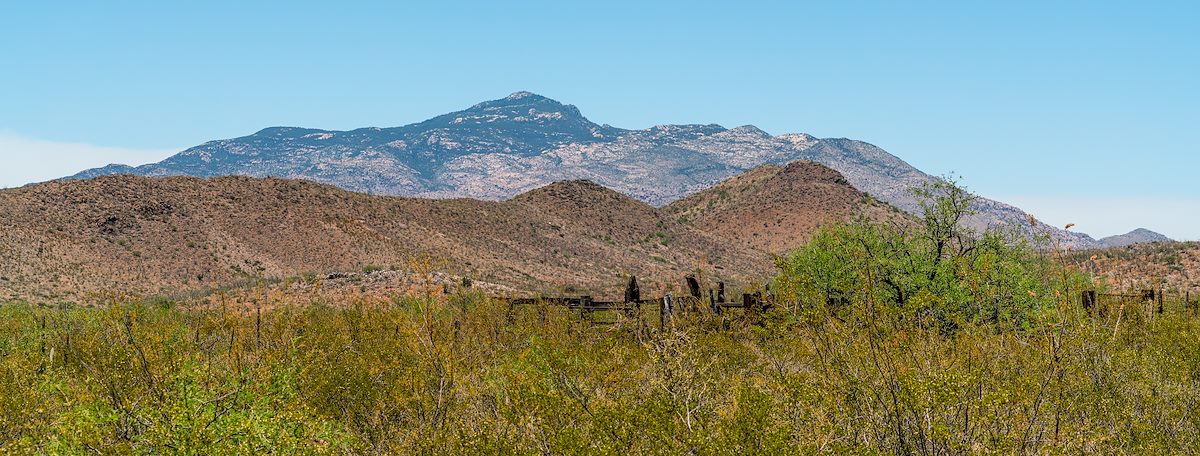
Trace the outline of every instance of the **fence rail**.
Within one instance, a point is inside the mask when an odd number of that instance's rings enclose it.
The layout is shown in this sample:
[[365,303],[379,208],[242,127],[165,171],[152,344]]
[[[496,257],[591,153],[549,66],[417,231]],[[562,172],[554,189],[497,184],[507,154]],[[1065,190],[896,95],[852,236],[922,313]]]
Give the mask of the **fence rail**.
[[688,295],[676,297],[670,292],[661,297],[643,298],[635,276],[631,277],[626,287],[624,299],[620,301],[599,301],[588,295],[569,297],[505,298],[508,302],[509,319],[512,319],[517,308],[523,306],[538,306],[540,317],[545,318],[543,306],[550,305],[564,307],[572,311],[580,311],[580,316],[595,324],[606,324],[611,322],[595,320],[594,315],[598,312],[619,312],[627,314],[636,314],[640,317],[643,305],[657,305],[659,309],[659,321],[660,329],[671,323],[675,316],[683,313],[696,312],[706,306],[713,314],[722,315],[726,310],[740,309],[751,316],[773,308],[773,299],[769,292],[743,293],[739,301],[727,300],[725,282],[718,282],[715,290],[709,287],[706,300],[699,281],[694,275],[688,275],[684,279]]
[[[632,317],[636,315],[639,325],[645,325],[641,319],[643,306],[657,306],[659,311],[659,325],[661,329],[673,323],[673,319],[678,315],[699,312],[706,307],[711,314],[724,317],[725,313],[732,310],[741,310],[744,316],[754,317],[775,307],[775,299],[768,289],[751,293],[742,293],[740,299],[732,300],[727,298],[727,291],[724,282],[717,282],[715,288],[708,288],[705,293],[695,275],[684,276],[685,295],[674,296],[671,292],[659,297],[642,298],[636,276],[630,277],[623,300],[617,301],[596,300],[590,295],[575,296],[546,296],[519,298],[499,298],[508,302],[508,318],[513,319],[517,308],[525,306],[537,307],[544,321],[546,306],[559,306],[579,313],[580,317],[594,324],[610,324],[615,322],[595,319],[595,314],[605,312],[616,312]],[[1099,292],[1095,290],[1083,290],[1080,294],[1080,303],[1085,311],[1097,317],[1103,318],[1111,314],[1145,311],[1152,314],[1160,314],[1176,310],[1177,303],[1182,303],[1180,311],[1200,316],[1200,299],[1193,300],[1191,292],[1169,293],[1162,289],[1142,289],[1131,292]]]
[[1181,293],[1171,293],[1161,289],[1144,289],[1133,292],[1100,293],[1095,290],[1085,290],[1080,293],[1080,303],[1085,310],[1097,316],[1102,317],[1114,312],[1126,312],[1132,309],[1145,309],[1155,314],[1163,314],[1170,310],[1175,303],[1180,305],[1180,311],[1193,314],[1200,314],[1200,300],[1194,302],[1190,291],[1185,291]]

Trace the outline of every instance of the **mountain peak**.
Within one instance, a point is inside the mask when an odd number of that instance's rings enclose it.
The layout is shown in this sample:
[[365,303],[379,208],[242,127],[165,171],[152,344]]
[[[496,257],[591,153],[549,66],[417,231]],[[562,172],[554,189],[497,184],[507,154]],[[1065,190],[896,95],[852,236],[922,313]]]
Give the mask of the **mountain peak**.
[[861,215],[879,222],[902,221],[905,217],[885,205],[872,203],[837,171],[813,161],[799,160],[784,165],[766,164],[722,181],[711,187],[672,203],[664,209],[673,215],[687,220],[702,230],[771,253],[782,254],[802,245],[824,224],[840,221],[849,221]]
[[458,118],[486,123],[493,123],[497,121],[536,122],[542,123],[566,121],[572,123],[581,123],[593,126],[581,113],[578,108],[528,91],[517,91],[504,98],[481,102],[465,110],[453,114]]
[[531,97],[536,98],[540,98],[544,99],[545,97],[526,91],[518,91],[511,94],[504,99],[507,100],[518,100]]
[[503,98],[485,101],[472,106],[471,110],[479,110],[498,109],[508,107],[520,107],[531,106],[547,108],[552,107],[565,107],[570,106],[553,99],[541,95],[526,91],[517,91]]
[[324,130],[298,127],[277,126],[275,127],[268,127],[260,130],[251,136],[265,137],[287,137],[305,134],[325,132]]
[[729,130],[729,132],[739,134],[755,136],[765,138],[770,138],[771,135],[757,127],[753,125],[743,125]]
[[1100,244],[1105,247],[1123,247],[1135,244],[1159,242],[1171,242],[1172,240],[1166,236],[1145,228],[1138,228],[1125,234],[1106,237],[1099,240]]
[[822,164],[806,160],[798,160],[789,163],[780,169],[778,176],[791,180],[810,182],[818,182],[829,183],[840,185],[851,186],[844,176],[839,172]]
[[515,196],[513,200],[533,201],[544,200],[567,200],[579,202],[584,202],[607,198],[629,198],[620,193],[587,179],[574,179],[558,181],[536,188]]

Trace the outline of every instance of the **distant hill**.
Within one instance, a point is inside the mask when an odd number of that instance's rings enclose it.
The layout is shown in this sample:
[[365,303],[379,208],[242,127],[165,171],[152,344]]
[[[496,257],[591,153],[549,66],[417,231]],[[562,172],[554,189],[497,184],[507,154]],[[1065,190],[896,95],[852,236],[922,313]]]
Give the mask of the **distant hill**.
[[206,179],[185,177],[153,178],[120,176],[81,180],[65,180],[0,191],[0,300],[25,299],[40,302],[86,299],[88,295],[109,290],[128,290],[150,294],[202,289],[260,277],[283,277],[312,272],[357,271],[369,266],[408,269],[414,259],[433,258],[432,268],[520,292],[578,285],[579,291],[620,289],[629,274],[639,274],[647,291],[664,282],[676,284],[684,274],[699,268],[714,277],[757,280],[769,272],[771,264],[764,253],[728,245],[643,202],[586,181],[559,182],[529,191],[503,202],[464,199],[432,200],[365,195],[307,181],[229,177]]
[[1099,240],[1100,244],[1105,247],[1122,247],[1135,244],[1162,242],[1172,242],[1172,240],[1166,236],[1156,232],[1143,228],[1139,228],[1125,234],[1106,237]]
[[1192,299],[1200,298],[1200,242],[1159,241],[1151,243],[1139,243],[1101,249],[1075,251],[1068,254],[1069,261],[1101,279],[1113,289],[1127,291],[1150,288],[1165,290],[1172,293],[1187,292]]
[[760,250],[776,254],[783,254],[804,244],[821,225],[851,221],[860,216],[883,222],[907,223],[911,217],[855,188],[838,172],[814,162],[798,161],[785,166],[765,165],[721,182],[711,188],[679,200],[665,207],[667,212],[705,232]]
[[[201,177],[237,175],[307,179],[365,193],[419,197],[466,197],[490,200],[504,200],[531,189],[561,180],[586,179],[659,207],[707,188],[722,180],[765,164],[784,164],[797,160],[813,160],[839,172],[855,187],[904,211],[917,212],[917,202],[907,189],[936,179],[872,144],[843,138],[820,139],[806,134],[771,135],[751,125],[728,129],[718,125],[663,125],[641,130],[628,130],[590,122],[576,107],[528,92],[517,93],[408,126],[340,131],[285,127],[268,128],[246,137],[205,142],[158,163],[134,167],[115,165],[85,171],[71,177],[84,178],[116,174],[152,176],[187,175]],[[979,203],[980,214],[968,222],[976,228],[1005,225],[1031,232],[1048,232],[1066,243],[1080,248],[1100,246],[1093,238],[1044,225],[1028,226],[1028,215],[1017,208],[984,198]]]

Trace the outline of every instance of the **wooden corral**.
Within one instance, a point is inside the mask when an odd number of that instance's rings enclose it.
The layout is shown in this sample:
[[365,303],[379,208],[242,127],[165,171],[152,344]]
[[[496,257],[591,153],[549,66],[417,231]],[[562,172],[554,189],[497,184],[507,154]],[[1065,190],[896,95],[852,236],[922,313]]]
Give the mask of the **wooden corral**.
[[1108,293],[1101,293],[1094,290],[1083,290],[1080,294],[1080,303],[1083,309],[1091,314],[1101,318],[1118,314],[1125,315],[1131,312],[1140,312],[1147,315],[1152,314],[1163,314],[1169,311],[1180,311],[1193,314],[1200,313],[1200,302],[1194,302],[1191,294],[1187,291],[1174,293],[1161,289],[1146,288],[1130,292]]
[[728,300],[726,296],[726,287],[724,282],[717,282],[716,289],[708,288],[707,298],[702,291],[700,281],[693,275],[688,275],[683,280],[688,294],[676,297],[670,292],[661,297],[643,298],[636,277],[630,277],[622,301],[599,301],[588,295],[571,297],[500,298],[508,301],[510,319],[518,306],[538,306],[540,318],[545,318],[545,306],[561,306],[573,311],[578,311],[581,318],[595,324],[608,324],[612,321],[597,320],[594,315],[599,312],[620,312],[631,318],[636,316],[641,326],[641,313],[643,306],[657,305],[659,312],[659,328],[664,329],[677,315],[698,312],[707,307],[711,313],[719,316],[732,309],[741,309],[746,315],[756,315],[773,307],[772,297],[769,292],[743,293],[740,300]]

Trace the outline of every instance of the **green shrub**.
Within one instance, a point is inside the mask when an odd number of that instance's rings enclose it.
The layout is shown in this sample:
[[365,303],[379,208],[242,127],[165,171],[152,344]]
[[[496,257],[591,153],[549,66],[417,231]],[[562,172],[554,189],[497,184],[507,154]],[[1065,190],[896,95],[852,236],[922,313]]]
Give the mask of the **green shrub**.
[[[1163,314],[1133,306],[1101,316],[1083,310],[1076,299],[1088,278],[1066,268],[1055,253],[1036,250],[1023,241],[993,233],[976,235],[948,225],[970,205],[936,201],[918,229],[857,223],[825,227],[807,246],[782,259],[772,288],[776,305],[764,314],[688,312],[660,325],[657,308],[603,317],[610,325],[592,324],[574,311],[555,306],[510,306],[466,286],[456,294],[303,296],[270,301],[262,310],[161,299],[135,300],[112,294],[106,307],[0,305],[0,454],[814,454],[1012,454],[1190,454],[1200,452],[1200,319],[1174,304]],[[964,195],[942,187],[941,197]]]
[[992,324],[1005,329],[1028,329],[1038,314],[1059,305],[1055,290],[1065,290],[1088,279],[1053,262],[1046,253],[1035,250],[1026,239],[997,232],[975,233],[961,226],[975,197],[945,181],[922,190],[924,215],[915,229],[910,226],[884,226],[865,220],[850,224],[838,224],[823,226],[807,245],[778,261],[780,272],[775,281],[776,289],[796,307],[792,311],[809,318],[848,317],[857,312],[892,322],[914,323],[950,332],[968,322]]

